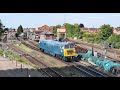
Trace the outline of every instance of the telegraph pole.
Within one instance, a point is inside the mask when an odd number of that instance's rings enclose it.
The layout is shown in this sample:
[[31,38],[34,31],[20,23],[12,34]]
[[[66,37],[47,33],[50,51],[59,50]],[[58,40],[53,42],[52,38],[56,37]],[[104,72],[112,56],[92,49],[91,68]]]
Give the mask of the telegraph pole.
[[[64,13],[64,26],[65,30],[66,30],[65,25],[65,19],[66,17]],[[65,39],[66,37],[66,31],[65,32]]]
[[64,15],[64,25],[65,23],[65,13]]

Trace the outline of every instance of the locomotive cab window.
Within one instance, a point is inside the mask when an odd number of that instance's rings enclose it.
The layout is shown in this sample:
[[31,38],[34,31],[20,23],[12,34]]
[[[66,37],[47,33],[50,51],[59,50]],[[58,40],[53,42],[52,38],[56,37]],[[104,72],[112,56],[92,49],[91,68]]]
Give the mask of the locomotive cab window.
[[66,50],[68,48],[74,48],[74,44],[70,43],[72,44],[69,44],[65,45]]
[[64,46],[59,47],[62,49],[64,49]]
[[65,45],[66,50],[68,47],[69,49],[69,45]]
[[75,45],[72,43],[70,44],[70,48],[74,48]]

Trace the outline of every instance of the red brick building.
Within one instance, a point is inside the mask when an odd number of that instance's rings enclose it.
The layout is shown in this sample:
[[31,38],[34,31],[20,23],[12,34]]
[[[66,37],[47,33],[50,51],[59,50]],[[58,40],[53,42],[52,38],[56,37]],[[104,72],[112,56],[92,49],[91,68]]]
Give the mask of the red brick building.
[[45,25],[41,27],[38,27],[38,30],[46,30],[52,32],[53,32],[53,27],[50,27],[46,25]]

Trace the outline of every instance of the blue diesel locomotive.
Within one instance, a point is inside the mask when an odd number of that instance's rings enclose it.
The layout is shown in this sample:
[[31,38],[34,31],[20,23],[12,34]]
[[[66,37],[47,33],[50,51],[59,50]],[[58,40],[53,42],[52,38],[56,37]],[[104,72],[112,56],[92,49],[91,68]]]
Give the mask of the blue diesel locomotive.
[[40,40],[38,46],[41,51],[49,54],[56,57],[61,59],[65,61],[70,61],[75,60],[73,58],[77,56],[76,49],[75,51],[74,44],[73,43],[67,42],[62,42],[51,40]]

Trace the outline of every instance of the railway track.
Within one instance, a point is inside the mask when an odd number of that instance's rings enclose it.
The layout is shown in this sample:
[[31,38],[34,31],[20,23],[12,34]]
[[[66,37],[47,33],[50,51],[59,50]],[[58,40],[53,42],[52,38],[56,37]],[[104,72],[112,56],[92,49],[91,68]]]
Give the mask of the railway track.
[[42,62],[39,62],[41,61],[37,59],[29,54],[28,54],[25,52],[24,52],[21,50],[17,48],[13,48],[15,47],[7,44],[8,48],[9,47],[20,54],[21,55],[28,59],[29,61],[38,66],[42,66],[40,65],[44,66],[44,69],[38,69],[38,71],[41,70],[45,73],[50,77],[63,77],[63,75],[62,75],[58,72],[52,68],[48,67],[47,65]]
[[[114,62],[120,63],[120,59],[117,58],[114,59],[114,58],[108,55],[105,55],[101,53],[98,53],[98,56],[102,58],[105,58],[105,56],[107,56],[107,59],[111,60],[111,61],[114,61]],[[97,46],[96,45],[88,44],[88,43],[80,43],[74,40],[70,40],[69,38],[68,41],[74,42],[75,44],[78,44],[78,45],[81,44],[81,45],[87,45],[87,46],[93,47],[100,50],[104,50]],[[115,49],[109,49],[107,50],[108,52],[113,53],[116,52],[116,54],[120,55],[120,51],[119,50],[115,50]],[[78,46],[79,48],[76,48],[79,49],[78,51],[81,51],[81,50],[83,51],[86,52],[86,49],[84,50],[84,48],[82,48],[82,47]],[[81,48],[81,49],[80,48]],[[83,49],[83,50],[82,49]]]
[[107,56],[106,59],[108,59],[112,61],[120,64],[120,60],[118,60],[114,59],[107,55],[105,55],[98,53],[98,57],[105,58],[105,56]]
[[[87,66],[83,63],[80,62],[76,63],[77,62],[73,63],[79,68],[85,68],[83,69],[89,72],[87,73],[89,73],[94,77],[98,76],[99,77],[113,77],[113,75],[108,75],[107,73],[103,73],[103,72],[98,70],[91,66]],[[85,66],[87,67],[84,67]]]
[[35,41],[28,40],[28,42],[35,46],[38,46],[33,42]]
[[[73,66],[73,67],[81,72],[85,73],[87,77],[110,77],[110,75],[108,75],[95,69],[91,67],[92,68],[88,67],[90,68],[84,66],[81,64],[73,63],[75,64],[71,63],[68,63],[63,61],[59,59],[56,59],[68,65]],[[36,47],[38,46],[34,47],[33,46],[28,44],[24,42],[21,43],[23,44],[30,48],[40,52],[40,50]],[[55,58],[54,56],[53,58]],[[43,52],[42,51],[42,53],[43,53]],[[52,57],[52,56],[51,55],[51,57]]]

